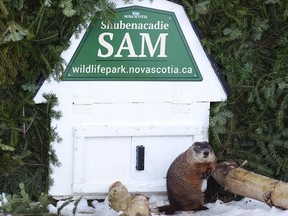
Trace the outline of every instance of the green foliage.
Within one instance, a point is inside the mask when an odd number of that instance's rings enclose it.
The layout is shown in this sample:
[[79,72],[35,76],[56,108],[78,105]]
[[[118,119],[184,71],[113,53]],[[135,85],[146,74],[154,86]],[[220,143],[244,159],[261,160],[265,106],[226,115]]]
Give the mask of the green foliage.
[[7,202],[3,204],[0,208],[3,212],[8,213],[10,213],[14,215],[36,215],[51,216],[54,214],[50,214],[48,209],[48,205],[52,203],[52,198],[47,195],[43,193],[40,195],[37,202],[33,202],[31,199],[29,194],[25,191],[25,187],[23,183],[20,183],[19,186],[20,190],[20,194],[8,195],[7,196]]
[[20,189],[19,193],[13,195],[9,194],[6,196],[0,194],[0,216],[2,212],[20,216],[21,215],[36,215],[51,216],[55,215],[60,216],[62,215],[61,211],[67,206],[73,202],[73,209],[72,214],[76,216],[78,206],[83,197],[80,197],[75,200],[72,199],[72,197],[68,198],[57,210],[57,214],[50,213],[48,206],[55,202],[52,197],[45,193],[41,193],[38,197],[36,202],[35,199],[31,199],[31,196],[26,192],[24,184],[22,181],[19,185],[19,189]]
[[83,197],[81,195],[79,198],[75,200],[74,205],[73,212],[72,212],[74,216],[76,214],[78,205]]
[[[184,0],[180,2],[186,7],[191,18],[196,20],[205,37],[202,41],[207,51],[214,55],[226,77],[232,93],[227,102],[218,104],[213,104],[211,109],[210,140],[215,148],[220,160],[227,160],[231,159],[240,163],[247,160],[246,168],[265,175],[286,181],[288,181],[288,162],[287,158],[288,150],[288,77],[287,69],[288,63],[288,16],[287,12],[288,2],[279,0],[275,1],[222,0],[208,1],[190,1]],[[199,6],[203,9],[198,10]]]
[[74,200],[73,201],[73,197],[70,197],[64,202],[63,203],[57,210],[57,214],[60,215],[61,215],[61,212],[63,208],[67,206],[71,203],[73,203],[74,207],[72,212],[74,216],[75,214],[76,216],[77,208],[79,203],[83,197],[80,196],[78,199]]
[[[57,100],[54,95],[45,95],[46,103],[36,105],[32,102],[29,106],[25,103],[18,103],[19,106],[6,106],[7,110],[5,109],[7,115],[5,119],[0,117],[2,124],[0,125],[1,131],[2,143],[7,143],[4,146],[5,152],[2,147],[0,162],[0,187],[3,192],[17,192],[19,181],[24,182],[33,197],[38,196],[42,190],[43,191],[47,192],[48,187],[51,183],[49,180],[49,172],[50,174],[49,162],[55,165],[59,164],[51,146],[51,142],[60,141],[54,129],[50,127],[51,118],[60,118],[60,113],[53,110],[54,106],[57,104]],[[22,100],[15,98],[17,102]]]
[[28,33],[28,31],[13,21],[9,22],[7,22],[7,26],[8,25],[6,30],[3,34],[2,41],[0,41],[0,45],[2,43],[6,43],[11,41],[15,42],[17,41],[21,41]]
[[73,200],[71,196],[70,198],[69,198],[64,202],[63,203],[57,210],[57,214],[59,215],[62,209],[66,206],[73,202]]
[[33,99],[39,87],[38,80],[51,78],[61,80],[63,73],[63,60],[60,54],[69,47],[69,40],[73,33],[77,33],[91,21],[99,12],[99,8],[104,9],[103,14],[113,14],[113,5],[104,0],[90,0],[86,1],[66,0],[35,0],[31,1],[15,0],[0,0],[0,187],[1,191],[13,194],[20,190],[18,186],[20,182],[24,183],[31,199],[38,197],[41,192],[47,192],[49,185],[53,182],[49,179],[50,169],[49,165],[60,165],[50,143],[62,140],[57,136],[56,129],[51,127],[51,119],[58,119],[61,115],[55,108],[57,101],[56,95],[45,95],[46,101],[41,104],[35,104]]
[[61,0],[59,5],[62,9],[63,7],[63,14],[68,17],[71,17],[75,15],[76,14],[76,10],[73,9],[73,7],[72,0]]

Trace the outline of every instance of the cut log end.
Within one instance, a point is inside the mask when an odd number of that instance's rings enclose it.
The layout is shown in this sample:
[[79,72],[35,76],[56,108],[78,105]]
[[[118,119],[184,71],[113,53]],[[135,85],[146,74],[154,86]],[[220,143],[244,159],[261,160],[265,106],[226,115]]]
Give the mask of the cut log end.
[[216,168],[212,173],[213,178],[223,187],[228,190],[227,185],[225,182],[226,180],[226,176],[229,174],[230,170],[234,169],[238,167],[239,167],[235,162],[231,161],[226,161],[224,162],[216,165]]
[[264,202],[270,206],[275,206],[284,209],[288,209],[288,183],[269,178],[246,170],[240,167],[234,162],[224,162],[217,165],[215,169],[212,174],[213,178],[225,189],[233,193],[238,195],[255,199]]
[[116,211],[122,211],[126,209],[128,203],[131,198],[126,187],[119,181],[117,181],[110,186],[108,195],[109,205],[112,208]]
[[135,194],[137,195],[133,195],[129,202],[125,211],[125,216],[150,216],[149,204],[148,200],[146,196],[139,194]]

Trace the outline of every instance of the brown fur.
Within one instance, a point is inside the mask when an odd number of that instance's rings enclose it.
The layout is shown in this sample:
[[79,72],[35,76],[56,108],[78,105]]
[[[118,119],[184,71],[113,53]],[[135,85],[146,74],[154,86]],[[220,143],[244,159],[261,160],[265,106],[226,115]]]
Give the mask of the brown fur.
[[[159,208],[160,212],[172,213],[174,211],[178,210],[191,211],[205,209],[205,206],[203,209],[204,201],[204,194],[202,190],[201,191],[203,180],[208,178],[208,177],[215,168],[215,163],[216,159],[214,153],[212,149],[207,142],[200,143],[198,142],[197,144],[199,148],[196,153],[194,147],[195,143],[186,151],[178,156],[171,165],[167,173],[167,189],[168,197],[170,204],[169,206],[163,206]],[[204,157],[203,152],[204,148],[207,153],[208,151],[210,156]],[[205,148],[208,146],[210,148]]]

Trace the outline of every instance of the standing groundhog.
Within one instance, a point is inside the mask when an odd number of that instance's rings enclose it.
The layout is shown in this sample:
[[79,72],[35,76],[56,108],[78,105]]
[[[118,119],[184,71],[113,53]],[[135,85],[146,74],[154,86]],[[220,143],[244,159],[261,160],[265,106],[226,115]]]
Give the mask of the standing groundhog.
[[210,145],[206,142],[194,142],[190,148],[176,158],[168,170],[166,178],[168,198],[171,205],[159,207],[159,211],[167,214],[171,214],[178,210],[191,211],[208,209],[204,206],[204,193],[203,193],[206,189],[207,183],[207,179],[215,168],[216,160],[213,150]]

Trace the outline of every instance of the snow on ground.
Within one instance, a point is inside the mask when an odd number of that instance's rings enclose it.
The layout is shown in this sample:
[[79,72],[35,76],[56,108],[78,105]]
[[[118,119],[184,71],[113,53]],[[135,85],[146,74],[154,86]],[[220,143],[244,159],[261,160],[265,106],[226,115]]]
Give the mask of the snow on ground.
[[[264,203],[249,198],[245,198],[240,201],[233,201],[229,203],[224,203],[219,200],[214,203],[209,203],[205,205],[210,209],[205,211],[191,212],[177,212],[173,215],[178,216],[240,216],[288,216],[288,210],[282,210],[275,207],[270,208],[269,206]],[[89,207],[86,200],[82,199],[79,204],[77,210],[76,216],[87,216],[91,215],[96,216],[117,216],[120,214],[109,207],[107,199],[103,202],[93,201],[92,204],[93,207]],[[153,212],[153,208],[160,206],[168,203],[163,196],[151,196],[149,200],[150,206]],[[74,203],[70,203],[70,204],[62,209],[61,213],[64,215],[73,215],[72,212],[74,207]],[[56,206],[58,207],[50,206],[50,212],[57,212],[57,208],[63,204],[63,201],[59,201]],[[156,213],[152,213],[152,216],[160,215]]]
[[[177,212],[173,215],[178,216],[242,216],[288,216],[288,210],[282,210],[275,207],[270,208],[267,204],[249,198],[245,198],[240,201],[233,201],[229,203],[224,203],[218,199],[215,203],[209,203],[205,205],[210,209],[205,211],[191,212]],[[92,206],[89,206],[87,200],[84,198],[82,198],[77,206],[76,216],[118,216],[122,213],[118,213],[109,207],[107,197],[104,202],[99,202],[96,200],[92,202]],[[160,216],[155,212],[155,208],[158,206],[164,205],[168,203],[166,196],[158,196],[154,195],[149,197],[149,203],[152,210],[152,216]],[[74,202],[72,202],[67,205],[61,210],[61,215],[66,216],[73,216],[73,210],[75,207]],[[57,209],[65,202],[63,201],[58,201],[56,207],[52,205],[48,206],[51,213],[57,213]],[[0,214],[0,216],[4,214]],[[1,207],[1,201],[0,204]]]

